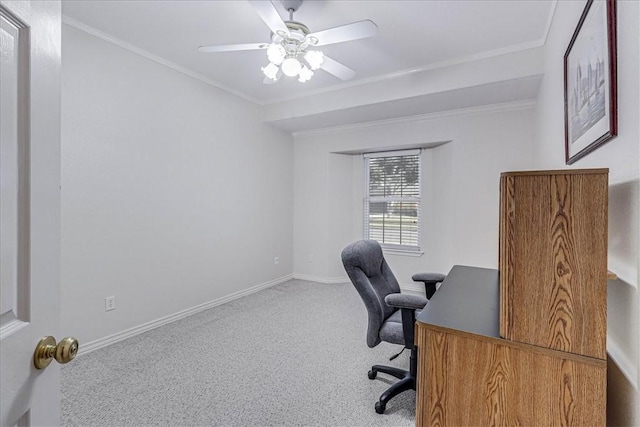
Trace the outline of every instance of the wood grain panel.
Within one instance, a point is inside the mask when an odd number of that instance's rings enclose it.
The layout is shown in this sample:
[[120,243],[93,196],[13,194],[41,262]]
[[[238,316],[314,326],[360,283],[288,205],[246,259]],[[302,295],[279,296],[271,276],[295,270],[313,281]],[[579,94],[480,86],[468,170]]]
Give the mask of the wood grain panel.
[[508,335],[507,326],[508,322],[504,320],[513,318],[513,304],[509,298],[513,295],[509,290],[509,285],[513,283],[514,279],[514,249],[513,238],[515,218],[514,178],[509,176],[502,176],[500,182],[500,210],[499,243],[500,297],[500,336],[504,338]]
[[[573,169],[570,174],[565,172],[506,175],[501,176],[506,190],[501,195],[501,230],[505,234],[500,238],[501,304],[501,336],[508,339],[602,359],[606,358],[607,207],[608,175],[606,170],[590,170],[585,174]],[[508,179],[514,182],[507,186]]]
[[543,425],[574,426],[605,425],[606,403],[606,361],[583,357],[551,350],[543,351],[538,347],[470,334],[450,332],[419,323],[417,330],[416,343],[422,353],[418,370],[418,408],[416,422],[417,426],[524,426]]
[[597,174],[608,173],[608,168],[594,168],[592,169],[576,169],[554,170],[540,170],[518,171],[505,172],[501,173],[501,176],[515,177],[520,176],[558,175],[582,175]]

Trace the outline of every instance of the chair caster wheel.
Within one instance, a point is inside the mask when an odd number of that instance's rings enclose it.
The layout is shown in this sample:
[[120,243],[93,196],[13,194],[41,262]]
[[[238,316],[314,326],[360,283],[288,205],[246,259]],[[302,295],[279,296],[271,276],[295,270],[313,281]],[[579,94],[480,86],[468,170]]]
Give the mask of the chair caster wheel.
[[375,379],[377,375],[377,372],[373,370],[370,370],[368,373],[368,378],[371,380]]
[[381,402],[376,402],[375,405],[375,409],[376,413],[381,414],[383,414],[385,409],[385,406],[387,405],[382,405]]

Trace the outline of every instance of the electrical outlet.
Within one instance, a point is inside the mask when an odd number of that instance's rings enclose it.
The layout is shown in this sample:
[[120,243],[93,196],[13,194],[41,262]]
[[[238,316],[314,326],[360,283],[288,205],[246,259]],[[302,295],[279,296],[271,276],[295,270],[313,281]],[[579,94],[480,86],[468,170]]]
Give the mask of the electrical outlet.
[[105,311],[108,311],[115,310],[115,296],[110,296],[105,298]]
[[275,265],[279,264],[279,257],[276,256],[274,259],[274,264],[277,264]]

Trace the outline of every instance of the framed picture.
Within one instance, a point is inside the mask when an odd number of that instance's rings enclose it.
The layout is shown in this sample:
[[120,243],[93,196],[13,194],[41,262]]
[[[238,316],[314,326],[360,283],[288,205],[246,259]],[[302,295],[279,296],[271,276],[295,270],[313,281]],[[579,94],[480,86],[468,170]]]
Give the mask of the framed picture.
[[566,164],[571,164],[594,150],[601,145],[617,135],[617,108],[616,95],[617,91],[616,70],[616,0],[588,0],[568,47],[564,57],[565,148]]

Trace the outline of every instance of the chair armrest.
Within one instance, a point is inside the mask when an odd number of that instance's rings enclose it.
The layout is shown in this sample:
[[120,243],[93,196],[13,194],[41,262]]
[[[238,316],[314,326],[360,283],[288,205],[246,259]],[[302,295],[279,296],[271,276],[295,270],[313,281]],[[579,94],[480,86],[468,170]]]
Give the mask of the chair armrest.
[[385,303],[390,306],[396,308],[403,308],[408,309],[419,310],[423,308],[427,305],[428,300],[422,296],[402,294],[400,293],[393,293],[395,294],[390,294],[385,297]]
[[412,276],[412,280],[424,282],[425,284],[432,283],[434,284],[440,282],[444,281],[446,277],[446,275],[437,273],[417,273]]
[[429,301],[436,291],[436,284],[443,281],[447,277],[443,274],[435,273],[417,273],[412,276],[412,279],[415,281],[423,282],[425,286],[425,291],[426,297]]

